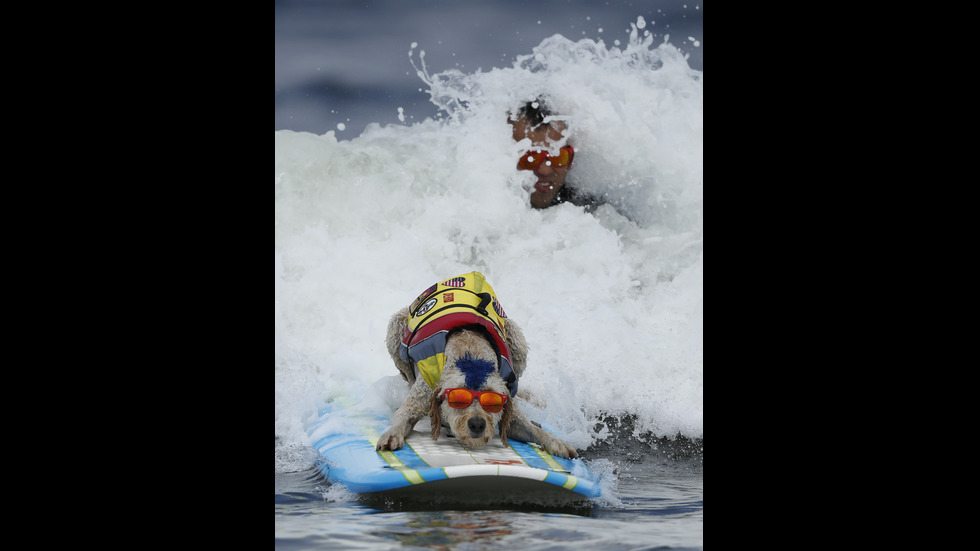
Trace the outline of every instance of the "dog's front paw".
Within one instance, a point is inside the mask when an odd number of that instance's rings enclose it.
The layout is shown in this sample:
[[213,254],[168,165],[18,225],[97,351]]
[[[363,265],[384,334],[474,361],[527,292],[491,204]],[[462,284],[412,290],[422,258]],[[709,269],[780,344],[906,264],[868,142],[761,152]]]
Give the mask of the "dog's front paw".
[[389,450],[394,451],[402,448],[405,440],[405,435],[393,427],[387,430],[378,440],[376,447],[377,450]]
[[550,440],[545,444],[545,448],[550,454],[567,459],[577,458],[578,454],[574,447],[561,440],[555,438]]

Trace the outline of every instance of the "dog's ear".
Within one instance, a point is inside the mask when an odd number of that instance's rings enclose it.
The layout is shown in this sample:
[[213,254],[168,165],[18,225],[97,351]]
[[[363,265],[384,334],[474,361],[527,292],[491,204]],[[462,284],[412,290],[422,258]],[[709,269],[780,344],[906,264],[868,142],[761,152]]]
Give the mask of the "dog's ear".
[[430,400],[430,410],[429,412],[431,428],[431,437],[433,440],[437,440],[440,434],[442,424],[439,398],[439,393],[434,391]]
[[516,375],[519,379],[522,376],[525,369],[528,351],[528,346],[520,326],[508,317],[506,325],[506,343],[510,350],[511,354],[512,365]]
[[500,433],[500,438],[503,445],[507,446],[507,437],[512,419],[513,411],[512,397],[509,397],[504,405],[501,419],[499,423]]

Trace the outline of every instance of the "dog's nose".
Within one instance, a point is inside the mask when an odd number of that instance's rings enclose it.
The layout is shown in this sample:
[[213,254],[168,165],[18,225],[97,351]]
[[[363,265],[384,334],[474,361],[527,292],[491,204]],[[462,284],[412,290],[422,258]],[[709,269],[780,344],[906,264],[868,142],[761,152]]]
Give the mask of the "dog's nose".
[[467,424],[469,429],[474,436],[477,436],[482,434],[486,427],[486,422],[483,418],[475,417],[468,420]]

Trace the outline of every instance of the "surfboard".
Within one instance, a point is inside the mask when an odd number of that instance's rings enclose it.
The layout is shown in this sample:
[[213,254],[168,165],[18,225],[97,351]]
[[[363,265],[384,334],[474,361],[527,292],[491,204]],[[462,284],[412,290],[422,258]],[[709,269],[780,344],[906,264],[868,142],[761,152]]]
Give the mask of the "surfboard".
[[505,446],[497,436],[482,448],[467,448],[443,428],[438,440],[432,440],[429,431],[414,430],[400,451],[377,451],[375,447],[379,436],[390,426],[390,419],[368,412],[328,405],[318,411],[318,418],[308,428],[311,444],[323,456],[318,467],[328,481],[337,483],[358,494],[389,498],[425,500],[429,505],[465,503],[499,503],[556,505],[582,503],[601,495],[597,478],[580,459],[566,459],[553,456],[540,446],[509,439]]

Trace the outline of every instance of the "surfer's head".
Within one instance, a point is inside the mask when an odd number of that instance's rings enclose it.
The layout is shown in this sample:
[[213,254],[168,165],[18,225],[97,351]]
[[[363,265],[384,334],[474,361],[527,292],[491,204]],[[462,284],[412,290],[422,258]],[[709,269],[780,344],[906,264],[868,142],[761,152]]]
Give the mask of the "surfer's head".
[[[537,178],[530,197],[530,202],[533,208],[545,208],[552,205],[565,183],[567,173],[570,168],[574,153],[571,147],[560,148],[567,128],[564,122],[557,120],[541,99],[528,102],[509,118],[513,131],[513,140],[518,141],[528,138],[532,143],[532,148],[522,155],[517,165],[519,170],[531,170]],[[547,152],[546,156],[540,153]]]

